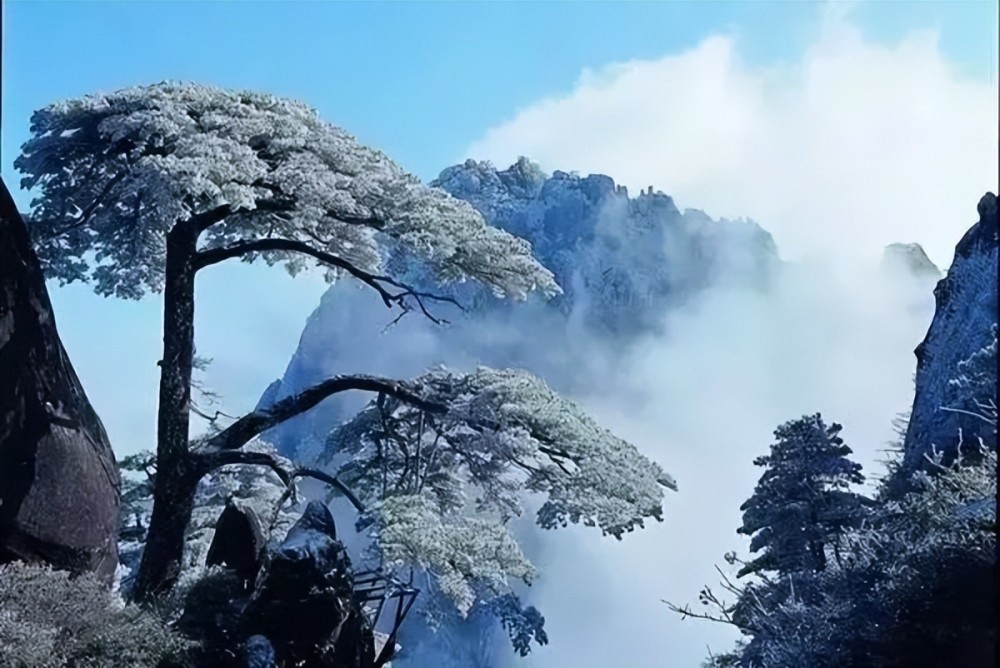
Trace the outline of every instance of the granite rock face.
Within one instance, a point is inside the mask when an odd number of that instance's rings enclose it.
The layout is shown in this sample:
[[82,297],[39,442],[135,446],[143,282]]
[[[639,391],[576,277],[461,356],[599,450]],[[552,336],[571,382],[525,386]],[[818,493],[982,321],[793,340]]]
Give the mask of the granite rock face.
[[657,326],[663,310],[677,304],[711,284],[726,281],[765,286],[779,262],[772,236],[751,221],[714,220],[699,210],[679,210],[671,197],[651,189],[631,198],[626,188],[604,175],[581,176],[557,171],[548,179],[524,157],[508,169],[499,172],[488,163],[471,161],[445,169],[433,184],[470,203],[492,224],[531,242],[536,257],[553,272],[564,293],[552,303],[566,313],[580,308],[586,325],[615,336],[627,335]]
[[230,499],[216,524],[214,535],[206,556],[206,566],[225,566],[233,570],[245,588],[250,588],[254,583],[261,565],[261,558],[265,545],[264,530],[257,514],[253,508],[244,506],[234,499]]
[[[449,294],[469,308],[465,314],[438,304],[436,312],[452,321],[448,327],[435,326],[412,314],[385,331],[393,316],[371,292],[348,283],[332,286],[307,322],[299,346],[282,379],[272,384],[259,401],[263,407],[337,373],[361,372],[408,377],[441,363],[457,368],[474,368],[476,364],[525,368],[541,376],[559,391],[570,392],[610,371],[615,357],[637,338],[660,329],[667,311],[694,300],[706,288],[725,284],[764,289],[781,265],[772,237],[752,221],[713,220],[699,210],[680,211],[669,196],[650,191],[633,198],[607,175],[580,176],[556,171],[550,178],[524,158],[509,168],[499,171],[486,163],[471,161],[445,169],[433,184],[470,203],[492,224],[530,241],[536,257],[553,272],[564,293],[547,303],[536,297],[520,304],[498,299],[472,282],[444,287],[434,282],[425,267],[399,254],[389,259],[392,273],[433,292]],[[360,407],[365,397],[335,397],[266,435],[285,455],[309,459],[335,424]]]
[[[996,367],[996,330],[998,315],[998,242],[997,197],[988,192],[978,204],[979,221],[972,226],[957,245],[953,262],[947,274],[935,287],[936,312],[926,336],[915,351],[917,363],[915,396],[904,444],[904,470],[919,468],[934,448],[952,457],[961,435],[966,443],[973,443],[979,436],[995,449],[996,443],[995,427],[967,413],[970,407],[963,405],[969,382],[992,382],[995,397]],[[977,377],[961,380],[970,373]]]
[[[314,501],[309,503],[302,517],[290,530],[282,543],[269,550],[256,588],[242,614],[241,627],[247,636],[264,636],[273,644],[281,659],[296,665],[311,665],[350,668],[355,662],[340,661],[352,652],[335,651],[343,627],[355,611],[353,599],[353,573],[350,560],[342,544],[337,540],[334,520],[324,503]],[[370,652],[374,653],[374,638],[369,636],[367,644]]]
[[91,405],[60,340],[41,269],[25,225],[5,185],[0,182],[0,562],[19,560],[47,563],[57,568],[76,572],[93,571],[111,579],[117,566],[117,537],[121,483],[115,458],[101,421]]

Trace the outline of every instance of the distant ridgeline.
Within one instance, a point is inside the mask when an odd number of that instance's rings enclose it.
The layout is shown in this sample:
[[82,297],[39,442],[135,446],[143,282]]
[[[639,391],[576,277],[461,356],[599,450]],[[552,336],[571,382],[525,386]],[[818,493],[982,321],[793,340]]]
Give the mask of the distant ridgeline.
[[[575,352],[573,342],[584,339],[613,351],[623,350],[630,339],[659,327],[666,311],[690,300],[712,284],[765,289],[781,264],[771,234],[747,220],[714,220],[699,210],[680,211],[668,195],[650,190],[634,197],[606,175],[580,176],[557,171],[549,178],[524,157],[509,168],[499,171],[488,163],[471,161],[445,169],[432,184],[472,204],[492,224],[530,241],[535,255],[554,275],[565,293],[544,304],[534,297],[526,303],[503,302],[475,283],[441,286],[430,282],[427,269],[401,252],[388,259],[391,273],[432,292],[453,296],[470,311],[465,316],[446,304],[431,304],[435,313],[453,322],[449,327],[436,327],[414,313],[383,334],[384,325],[392,318],[375,294],[348,284],[332,286],[308,320],[300,344],[283,378],[269,387],[260,401],[263,406],[337,373],[366,371],[402,377],[415,375],[437,363],[468,367],[477,364],[524,367],[542,376],[558,391],[571,391],[587,372],[588,361]],[[290,457],[320,445],[315,440],[361,405],[334,398],[304,417],[288,422],[267,437]]]
[[772,236],[752,221],[713,220],[702,211],[691,209],[680,212],[670,197],[650,189],[633,198],[607,175],[580,176],[558,171],[548,178],[524,157],[508,169],[499,172],[488,163],[471,161],[445,169],[433,184],[470,203],[492,224],[531,242],[536,257],[554,273],[565,294],[553,300],[552,305],[567,315],[576,308],[583,308],[583,321],[595,330],[618,336],[633,334],[659,326],[664,310],[685,300],[713,283],[728,282],[765,288],[780,260]]

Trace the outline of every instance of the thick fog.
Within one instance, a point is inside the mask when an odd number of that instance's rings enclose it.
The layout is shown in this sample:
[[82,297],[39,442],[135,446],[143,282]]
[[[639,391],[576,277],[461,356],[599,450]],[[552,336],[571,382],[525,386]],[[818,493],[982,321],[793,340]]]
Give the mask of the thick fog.
[[[753,457],[766,453],[777,424],[814,411],[844,425],[843,435],[867,473],[879,473],[884,448],[894,436],[892,418],[907,409],[912,397],[913,349],[922,337],[933,313],[933,278],[916,278],[900,270],[859,263],[849,272],[838,271],[836,257],[786,263],[766,293],[739,285],[725,271],[716,277],[715,285],[678,310],[662,313],[662,331],[628,343],[596,336],[582,325],[583,300],[567,320],[529,302],[501,315],[472,319],[459,316],[443,330],[414,313],[386,331],[393,316],[371,292],[345,283],[325,294],[322,308],[312,316],[286,380],[309,385],[325,372],[372,372],[407,378],[436,363],[468,369],[482,362],[530,367],[587,408],[599,421],[638,446],[677,479],[681,490],[665,494],[665,519],[618,542],[589,529],[531,531],[530,516],[518,525],[529,553],[543,573],[526,598],[545,614],[552,644],[536,650],[528,664],[546,668],[694,666],[706,655],[706,645],[723,651],[735,637],[731,629],[708,622],[679,619],[660,600],[696,604],[700,587],[718,581],[713,568],[728,550],[745,550],[745,540],[736,534],[740,505],[750,494],[760,472],[752,464]],[[322,436],[330,418],[320,409],[298,429],[296,438]],[[360,394],[340,404],[340,410],[360,407],[365,398]],[[732,252],[734,267],[744,259]],[[348,535],[352,548],[362,546]]]
[[[747,546],[734,530],[740,524],[739,504],[749,496],[758,475],[752,457],[766,452],[774,428],[783,421],[816,411],[844,425],[843,436],[871,476],[893,434],[892,419],[912,402],[913,349],[922,338],[933,314],[932,282],[913,283],[877,272],[877,257],[888,242],[924,243],[932,260],[946,270],[955,243],[974,221],[977,198],[997,183],[996,82],[967,78],[942,57],[933,32],[912,33],[890,46],[870,43],[843,13],[831,13],[800,61],[772,68],[749,68],[740,57],[738,40],[731,35],[712,37],[691,51],[655,61],[622,63],[583,75],[571,94],[538,102],[484,135],[468,151],[502,165],[520,153],[541,160],[543,167],[609,173],[633,188],[652,184],[675,197],[679,207],[699,207],[714,215],[749,215],[773,233],[782,255],[794,261],[768,297],[726,288],[711,291],[685,311],[666,315],[666,335],[639,343],[611,383],[598,380],[583,403],[605,424],[629,439],[676,477],[681,490],[667,496],[665,521],[616,543],[579,528],[552,535],[532,597],[546,615],[552,645],[534,652],[531,665],[548,668],[696,666],[711,650],[724,651],[737,634],[720,624],[676,617],[659,599],[699,608],[698,589],[719,579],[713,569],[726,551]],[[631,387],[631,403],[616,398],[617,382]]]
[[696,598],[702,585],[718,583],[713,564],[731,571],[721,557],[731,549],[745,554],[746,541],[734,532],[740,521],[739,505],[749,496],[761,471],[752,465],[753,457],[766,453],[774,428],[783,421],[818,411],[828,420],[844,424],[843,436],[868,473],[877,472],[887,443],[893,436],[891,418],[908,407],[914,359],[911,349],[924,333],[933,305],[927,285],[922,302],[900,297],[908,288],[889,289],[874,276],[858,277],[854,284],[837,281],[819,267],[798,267],[788,270],[771,296],[753,295],[730,289],[713,290],[689,310],[667,316],[668,334],[639,343],[619,377],[645,397],[629,405],[617,399],[612,385],[582,401],[597,418],[662,464],[677,479],[680,492],[667,494],[665,520],[616,542],[582,529],[552,535],[533,598],[546,615],[552,644],[535,653],[532,665],[549,668],[621,665],[636,666],[697,666],[709,647],[720,652],[737,636],[730,628],[709,622],[680,618],[667,610],[661,599],[700,608]]

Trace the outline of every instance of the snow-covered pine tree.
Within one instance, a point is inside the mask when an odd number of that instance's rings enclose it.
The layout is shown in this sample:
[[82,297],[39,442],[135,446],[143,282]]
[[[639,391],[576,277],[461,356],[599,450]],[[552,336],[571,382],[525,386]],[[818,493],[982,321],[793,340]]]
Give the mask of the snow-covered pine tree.
[[194,365],[194,285],[197,272],[227,260],[282,262],[293,275],[313,262],[325,268],[329,279],[348,275],[375,290],[386,305],[419,310],[434,319],[426,307],[436,295],[416,290],[384,272],[384,257],[398,247],[426,260],[441,281],[477,280],[501,295],[522,298],[533,289],[551,295],[560,291],[551,274],[534,259],[528,243],[489,225],[469,204],[423,184],[380,152],[361,145],[342,130],[321,120],[315,111],[302,104],[268,95],[187,84],[161,83],[58,102],[32,114],[31,134],[14,166],[23,173],[22,187],[37,189],[28,225],[48,275],[63,282],[92,281],[98,293],[136,299],[151,291],[164,294],[164,341],[158,411],[157,462],[153,515],[134,593],[141,599],[169,589],[177,579],[198,481],[220,465],[264,463],[262,455],[239,449],[259,433],[308,409],[333,392],[380,387],[391,395],[401,388],[389,382],[343,380],[298,395],[299,401],[284,404],[280,415],[273,410],[255,412],[196,449],[190,447],[191,378]]
[[527,654],[529,641],[545,642],[540,613],[522,607],[511,586],[517,580],[530,583],[536,572],[507,526],[510,519],[523,513],[525,497],[535,493],[542,502],[535,519],[543,529],[582,523],[619,538],[651,518],[661,520],[663,488],[677,489],[673,479],[632,445],[599,426],[571,402],[553,393],[542,380],[525,371],[482,368],[464,375],[438,367],[413,381],[413,388],[429,401],[450,407],[445,414],[432,414],[394,398],[382,396],[332,433],[327,451],[345,459],[335,474],[356,492],[363,507],[361,524],[369,526],[376,565],[402,574],[414,567],[431,579],[430,592],[439,592],[447,602],[442,614],[466,616],[475,610],[488,612],[506,627],[518,653]]
[[850,485],[864,482],[860,465],[847,458],[852,452],[839,436],[842,426],[835,423],[827,427],[819,413],[787,422],[774,431],[777,440],[770,448],[770,454],[755,458],[754,464],[765,468],[752,496],[742,505],[743,523],[737,532],[751,537],[750,552],[762,554],[744,565],[737,577],[764,571],[785,574],[810,570],[821,571],[826,567],[826,548],[831,545],[836,549],[839,534],[856,519],[863,497],[850,491]]

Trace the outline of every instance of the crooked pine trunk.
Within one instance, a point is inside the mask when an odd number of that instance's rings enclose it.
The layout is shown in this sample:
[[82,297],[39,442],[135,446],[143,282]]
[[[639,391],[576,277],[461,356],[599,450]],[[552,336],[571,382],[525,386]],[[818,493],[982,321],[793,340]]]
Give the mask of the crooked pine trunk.
[[157,470],[153,492],[154,504],[145,546],[133,592],[134,599],[142,601],[167,591],[176,583],[181,568],[186,530],[191,518],[198,481],[204,473],[188,449],[190,421],[190,399],[194,349],[194,288],[197,230],[181,222],[168,233],[164,298],[163,353],[159,394],[157,436]]

